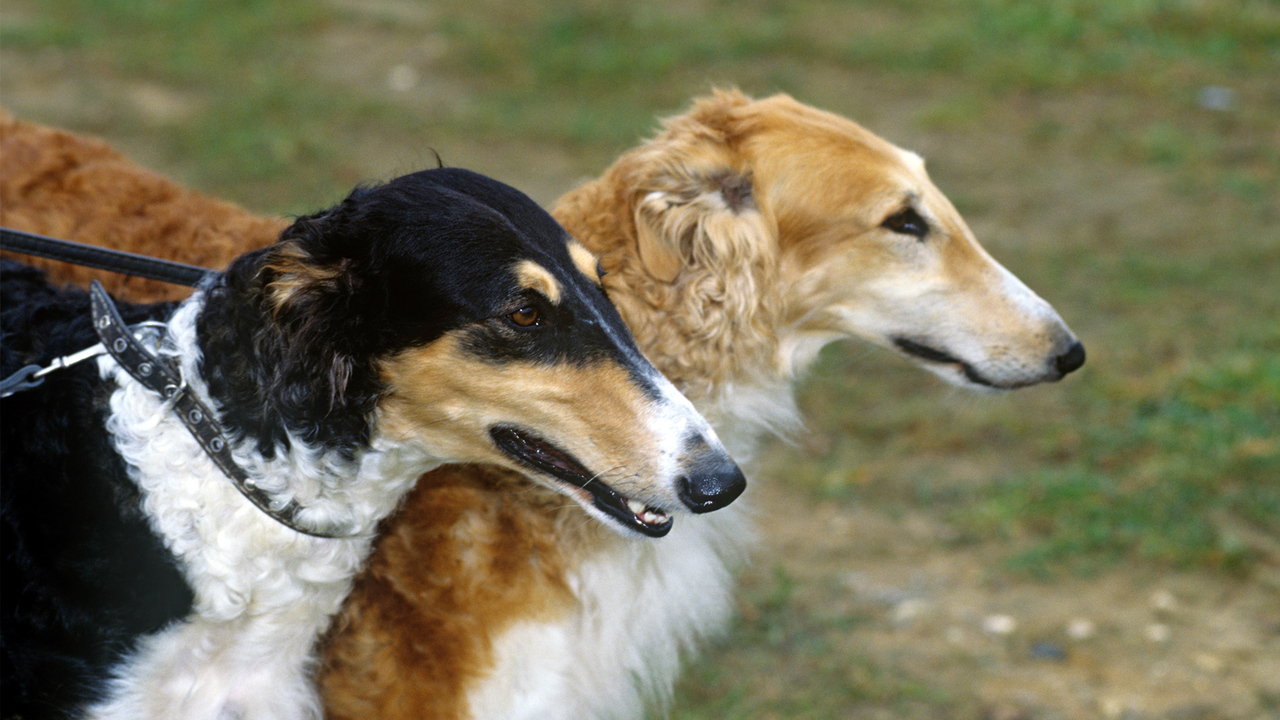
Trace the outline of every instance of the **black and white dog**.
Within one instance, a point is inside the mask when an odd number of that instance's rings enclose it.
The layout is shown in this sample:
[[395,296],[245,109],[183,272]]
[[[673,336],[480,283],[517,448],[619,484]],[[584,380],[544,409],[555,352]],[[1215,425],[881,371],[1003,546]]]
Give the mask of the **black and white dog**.
[[[526,196],[503,184],[467,171],[439,168],[356,191],[329,211],[299,219],[271,247],[242,256],[223,274],[211,276],[182,304],[121,307],[124,322],[160,321],[125,331],[182,379],[173,396],[157,393],[108,353],[46,374],[42,384],[3,399],[3,699],[5,716],[231,720],[317,718],[321,714],[310,678],[314,644],[343,599],[378,526],[424,469],[449,461],[490,462],[517,468],[583,504],[589,512],[651,535],[663,535],[677,509],[707,512],[732,502],[746,482],[706,422],[642,357],[600,287],[597,260]],[[53,290],[35,271],[7,262],[2,280],[3,378],[30,363],[45,366],[98,342],[85,292]],[[174,412],[185,394],[199,400],[221,421],[215,447],[226,449],[244,489]]]

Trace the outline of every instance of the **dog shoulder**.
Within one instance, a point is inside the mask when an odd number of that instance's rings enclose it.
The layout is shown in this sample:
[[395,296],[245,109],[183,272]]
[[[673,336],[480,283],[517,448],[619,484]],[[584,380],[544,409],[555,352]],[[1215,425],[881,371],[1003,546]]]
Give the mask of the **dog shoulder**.
[[[4,647],[6,712],[39,716],[32,708],[50,705],[71,708],[101,695],[112,664],[140,638],[189,613],[193,596],[172,555],[153,531],[144,512],[140,495],[104,428],[109,390],[91,362],[52,373],[39,387],[15,394],[0,401],[0,450],[4,458],[4,481],[1,485],[4,534],[3,571],[0,575]],[[5,273],[4,370],[67,348],[81,349],[92,334],[77,321],[77,299],[41,284],[44,280],[25,272]],[[22,295],[29,302],[11,305],[7,301]]]

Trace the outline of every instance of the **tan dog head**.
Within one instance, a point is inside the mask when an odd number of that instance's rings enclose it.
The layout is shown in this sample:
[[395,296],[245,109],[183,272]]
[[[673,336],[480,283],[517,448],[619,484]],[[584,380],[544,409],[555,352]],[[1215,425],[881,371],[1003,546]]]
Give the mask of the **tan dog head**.
[[[625,187],[633,210],[635,247],[620,257],[601,248],[606,268],[621,264],[619,284],[652,286],[643,292],[610,290],[647,354],[697,395],[699,381],[739,383],[756,368],[791,377],[809,365],[823,344],[852,335],[898,351],[954,384],[980,388],[1010,389],[1059,379],[1084,363],[1084,348],[1052,308],[983,250],[955,208],[929,179],[920,156],[898,148],[848,120],[780,96],[754,101],[734,92],[720,92],[695,104],[691,112],[668,121],[661,135],[618,162],[604,180]],[[593,236],[593,229],[572,223],[572,195],[557,214],[581,238]],[[691,346],[674,354],[670,349],[677,332],[693,338]],[[701,350],[720,358],[697,370],[691,358]]]

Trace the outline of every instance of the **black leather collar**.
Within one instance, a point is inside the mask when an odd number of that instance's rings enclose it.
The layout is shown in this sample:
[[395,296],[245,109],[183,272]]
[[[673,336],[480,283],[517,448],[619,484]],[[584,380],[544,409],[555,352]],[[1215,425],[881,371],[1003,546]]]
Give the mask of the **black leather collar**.
[[107,352],[136,380],[165,399],[206,453],[244,496],[263,512],[286,527],[303,534],[323,538],[353,537],[356,533],[344,528],[314,528],[301,524],[297,517],[303,508],[292,500],[280,508],[274,507],[270,496],[255,484],[244,469],[235,462],[223,429],[216,416],[185,384],[178,369],[169,361],[153,354],[137,340],[123,321],[110,297],[100,283],[94,280],[90,289],[93,325]]

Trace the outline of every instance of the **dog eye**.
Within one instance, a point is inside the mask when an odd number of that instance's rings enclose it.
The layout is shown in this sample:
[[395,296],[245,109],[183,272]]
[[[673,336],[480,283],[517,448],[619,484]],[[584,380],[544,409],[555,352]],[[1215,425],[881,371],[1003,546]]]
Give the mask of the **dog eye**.
[[540,316],[536,306],[528,305],[522,307],[506,316],[514,324],[521,327],[530,327],[540,324]]
[[928,232],[929,228],[927,223],[914,209],[908,208],[886,218],[880,226],[896,233],[905,234],[919,238],[923,238]]

